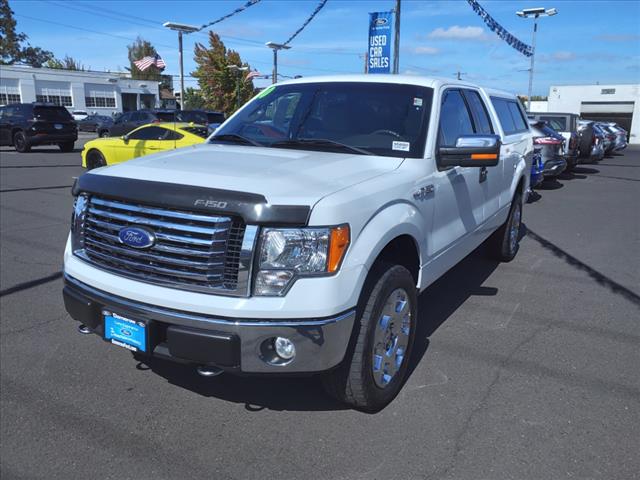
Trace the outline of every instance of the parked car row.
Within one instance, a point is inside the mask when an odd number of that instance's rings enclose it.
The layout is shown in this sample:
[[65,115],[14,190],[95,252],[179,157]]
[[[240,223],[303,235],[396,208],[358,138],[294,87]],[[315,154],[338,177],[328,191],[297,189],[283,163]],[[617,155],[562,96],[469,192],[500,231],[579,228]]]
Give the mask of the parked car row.
[[85,111],[75,110],[71,112],[65,107],[47,103],[36,102],[0,106],[0,145],[13,146],[19,152],[28,152],[32,146],[49,145],[58,145],[62,151],[72,151],[79,132],[96,132],[101,137],[121,137],[144,125],[165,123],[172,124],[174,128],[182,128],[186,124],[197,132],[196,138],[201,138],[203,131],[205,137],[216,129],[225,119],[225,115],[221,112],[202,110],[143,110],[123,113],[114,118],[105,115],[89,114]]
[[592,163],[600,160],[613,151],[625,149],[627,145],[627,132],[618,125],[612,122],[606,123],[580,119],[577,114],[544,112],[546,113],[529,113],[528,116],[535,146],[531,174],[531,188],[539,186],[545,178],[556,177],[564,172],[570,172],[579,163]]
[[194,123],[200,125],[206,125],[211,132],[220,125],[225,119],[224,113],[220,112],[201,110],[175,110],[156,109],[152,110],[142,110],[123,113],[114,119],[113,123],[100,125],[97,130],[99,137],[111,137],[124,135],[143,125],[151,123],[171,122],[184,123]]

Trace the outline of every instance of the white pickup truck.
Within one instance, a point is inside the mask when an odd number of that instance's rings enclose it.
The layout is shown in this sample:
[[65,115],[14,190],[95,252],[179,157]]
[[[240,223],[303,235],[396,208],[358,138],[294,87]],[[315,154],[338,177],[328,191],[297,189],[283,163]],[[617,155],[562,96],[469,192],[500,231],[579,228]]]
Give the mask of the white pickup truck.
[[205,144],[140,158],[120,165],[92,170],[77,179],[72,225],[64,256],[64,303],[83,333],[96,333],[105,340],[135,352],[195,365],[203,376],[224,372],[260,374],[321,374],[329,393],[357,408],[374,412],[392,401],[404,382],[416,330],[418,294],[489,238],[494,256],[507,262],[517,254],[523,203],[528,187],[533,146],[525,114],[516,96],[467,83],[419,77],[359,75],[300,79],[268,87],[223,124]]

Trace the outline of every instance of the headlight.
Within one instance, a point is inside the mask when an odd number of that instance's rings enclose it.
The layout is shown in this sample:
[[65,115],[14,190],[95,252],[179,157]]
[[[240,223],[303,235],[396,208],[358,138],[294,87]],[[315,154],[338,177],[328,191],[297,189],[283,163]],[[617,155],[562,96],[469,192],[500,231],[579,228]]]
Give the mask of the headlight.
[[75,198],[71,224],[72,242],[72,249],[74,252],[84,248],[84,238],[85,220],[88,203],[88,196],[85,194],[80,194]]
[[260,245],[259,271],[256,276],[254,294],[264,296],[283,296],[297,277],[325,275],[334,273],[338,270],[349,243],[350,232],[347,224],[338,227],[328,228],[267,228],[263,230]]

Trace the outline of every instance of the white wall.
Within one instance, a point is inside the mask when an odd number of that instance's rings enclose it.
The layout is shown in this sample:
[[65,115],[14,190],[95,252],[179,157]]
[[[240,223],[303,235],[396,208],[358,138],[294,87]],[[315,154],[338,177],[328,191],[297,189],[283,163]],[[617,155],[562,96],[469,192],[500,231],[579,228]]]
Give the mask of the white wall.
[[[606,84],[602,85],[579,85],[551,86],[548,98],[548,112],[563,112],[580,114],[582,110],[582,102],[634,102],[630,135],[630,144],[640,144],[640,84],[625,84],[611,85]],[[617,108],[630,108],[626,106],[613,104],[611,111],[622,111]],[[615,93],[607,93],[614,89]]]
[[[63,82],[70,87],[73,105],[67,108],[71,110],[82,110],[105,115],[109,115],[122,112],[122,104],[121,93],[133,93],[138,95],[138,108],[140,108],[139,95],[144,94],[155,95],[155,106],[159,106],[159,99],[158,82],[125,78],[120,73],[71,71],[12,65],[0,65],[0,77],[6,84],[18,82],[21,97],[21,101],[25,103],[35,102],[37,90],[44,85],[59,85]],[[86,86],[91,90],[103,86],[105,91],[115,91],[116,107],[89,107],[85,105]]]
[[532,112],[539,112],[541,113],[548,112],[548,102],[546,101],[531,101],[531,106],[529,111]]

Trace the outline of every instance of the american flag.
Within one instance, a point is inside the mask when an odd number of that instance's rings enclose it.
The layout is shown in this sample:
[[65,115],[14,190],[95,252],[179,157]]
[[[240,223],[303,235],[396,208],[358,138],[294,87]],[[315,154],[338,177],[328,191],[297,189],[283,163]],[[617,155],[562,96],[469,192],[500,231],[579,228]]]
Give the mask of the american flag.
[[266,76],[257,71],[251,71],[246,75],[245,80],[246,81],[252,80],[253,78],[264,77]]
[[144,57],[140,60],[134,61],[134,65],[141,71],[145,71],[147,69],[151,66],[154,66],[161,70],[163,70],[166,66],[164,60],[157,53],[153,56],[148,56]]

